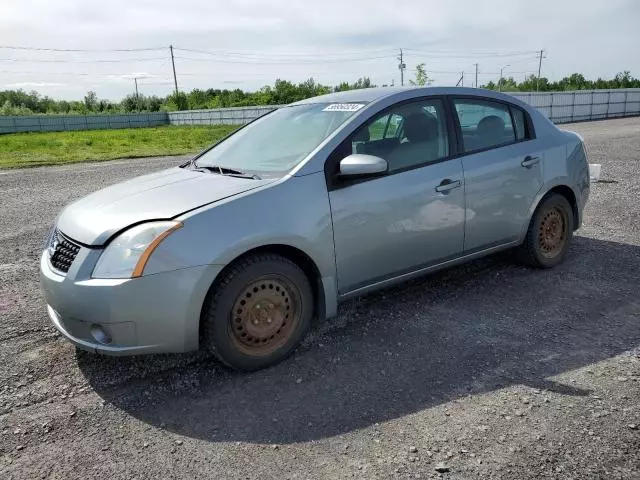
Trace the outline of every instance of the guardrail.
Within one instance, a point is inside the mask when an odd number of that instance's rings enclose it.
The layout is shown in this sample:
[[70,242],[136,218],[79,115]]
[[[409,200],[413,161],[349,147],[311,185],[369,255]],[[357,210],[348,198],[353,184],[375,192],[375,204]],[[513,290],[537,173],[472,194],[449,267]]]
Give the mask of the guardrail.
[[[68,115],[0,116],[0,133],[60,131],[75,130],[110,129],[167,125],[193,125],[244,124],[279,107],[276,105],[217,109],[109,115]],[[571,122],[640,115],[640,87],[635,89],[587,90],[564,92],[514,92],[510,94],[535,107],[554,122],[558,124]]]

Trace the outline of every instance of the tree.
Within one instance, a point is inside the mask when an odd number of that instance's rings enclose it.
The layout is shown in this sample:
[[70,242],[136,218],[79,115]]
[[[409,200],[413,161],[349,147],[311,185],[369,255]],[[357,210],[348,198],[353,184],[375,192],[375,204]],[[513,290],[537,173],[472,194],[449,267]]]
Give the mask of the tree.
[[518,91],[527,91],[534,92],[538,90],[538,84],[539,86],[539,91],[548,91],[552,90],[552,86],[547,78],[541,77],[538,82],[537,76],[532,74],[533,75],[528,76],[525,80],[518,85]]
[[517,91],[519,90],[518,85],[516,81],[512,76],[507,78],[503,77],[504,78],[500,79],[495,89],[497,89],[503,92]]
[[188,95],[188,109],[202,109],[207,108],[207,104],[209,99],[206,91],[198,89],[193,89]]
[[[244,91],[237,88],[233,90],[213,88],[205,89],[195,89],[190,92],[182,92],[162,97],[140,95],[138,99],[133,95],[129,95],[117,103],[99,99],[95,91],[89,91],[81,101],[56,100],[39,94],[35,91],[11,90],[0,91],[0,115],[61,114],[85,114],[89,112],[110,113],[144,111],[166,111],[260,105],[285,104],[326,93],[374,87],[369,77],[360,77],[354,83],[344,82],[332,87],[319,83],[312,78],[296,84],[287,80],[277,79],[274,85],[267,85],[254,92]],[[540,91],[565,91],[569,90],[635,88],[640,87],[640,79],[633,77],[630,71],[623,71],[608,79],[587,80],[583,74],[575,73],[554,82],[531,75],[519,83],[512,77],[504,78],[488,82],[483,88],[494,90],[511,91],[536,91],[539,86]],[[416,67],[415,79],[410,81],[412,85],[426,86],[432,84],[432,79],[428,77],[424,63]]]
[[640,87],[640,79],[636,79],[631,76],[630,71],[625,71],[617,74],[612,82],[613,84],[612,88],[633,88]]
[[333,91],[336,92],[352,90],[357,89],[372,88],[376,86],[371,81],[369,77],[360,77],[355,83],[351,84],[347,82],[343,82],[333,88]]
[[174,93],[168,96],[165,104],[166,110],[170,111],[187,110],[188,108],[188,100],[187,95],[183,92],[177,92],[179,93]]
[[373,85],[369,77],[361,77],[353,84],[352,85],[352,89],[357,89],[372,88],[376,86],[377,85]]
[[97,94],[93,91],[88,91],[84,98],[84,104],[87,110],[92,112],[97,111],[98,101]]
[[422,64],[416,65],[415,80],[410,80],[410,84],[416,86],[428,86],[433,83],[433,79],[429,78],[427,73],[425,69],[425,63],[420,63]]

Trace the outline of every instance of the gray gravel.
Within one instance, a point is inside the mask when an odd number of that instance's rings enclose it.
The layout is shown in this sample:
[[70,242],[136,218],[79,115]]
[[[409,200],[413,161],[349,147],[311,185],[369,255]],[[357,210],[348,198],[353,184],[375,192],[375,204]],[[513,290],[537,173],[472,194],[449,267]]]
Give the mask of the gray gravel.
[[145,159],[0,172],[0,479],[71,478],[453,478],[640,478],[640,234],[640,118],[567,125],[585,136],[592,163],[603,163],[603,183],[594,185],[585,220],[565,263],[553,271],[536,271],[519,266],[503,253],[344,304],[337,319],[319,326],[291,359],[266,371],[250,374],[234,374],[202,354],[113,359],[78,352],[55,332],[47,318],[37,283],[37,263],[43,238],[62,205],[97,188],[140,174],[178,163],[176,158]]

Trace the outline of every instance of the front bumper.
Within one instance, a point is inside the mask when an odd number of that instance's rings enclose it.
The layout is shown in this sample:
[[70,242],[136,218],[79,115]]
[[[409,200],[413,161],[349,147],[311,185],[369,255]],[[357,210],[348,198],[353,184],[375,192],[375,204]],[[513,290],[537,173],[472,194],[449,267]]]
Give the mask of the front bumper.
[[151,353],[185,352],[198,349],[200,312],[208,290],[223,266],[207,265],[187,268],[130,279],[92,279],[90,275],[101,251],[83,247],[65,276],[51,267],[48,252],[43,252],[40,264],[40,285],[47,303],[48,313],[54,325],[63,336],[82,349],[109,355],[129,355]]

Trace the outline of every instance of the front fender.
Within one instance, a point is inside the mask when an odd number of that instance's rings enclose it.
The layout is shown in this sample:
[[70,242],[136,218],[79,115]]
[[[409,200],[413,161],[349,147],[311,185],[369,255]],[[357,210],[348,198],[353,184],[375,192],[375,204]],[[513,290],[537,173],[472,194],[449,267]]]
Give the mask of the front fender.
[[187,213],[177,218],[185,225],[167,237],[152,254],[145,268],[145,275],[157,272],[202,265],[226,265],[250,250],[270,245],[281,245],[293,247],[303,252],[314,262],[322,279],[327,315],[331,316],[336,311],[335,259],[330,206],[323,171],[315,174],[298,177],[290,176],[272,184]]

